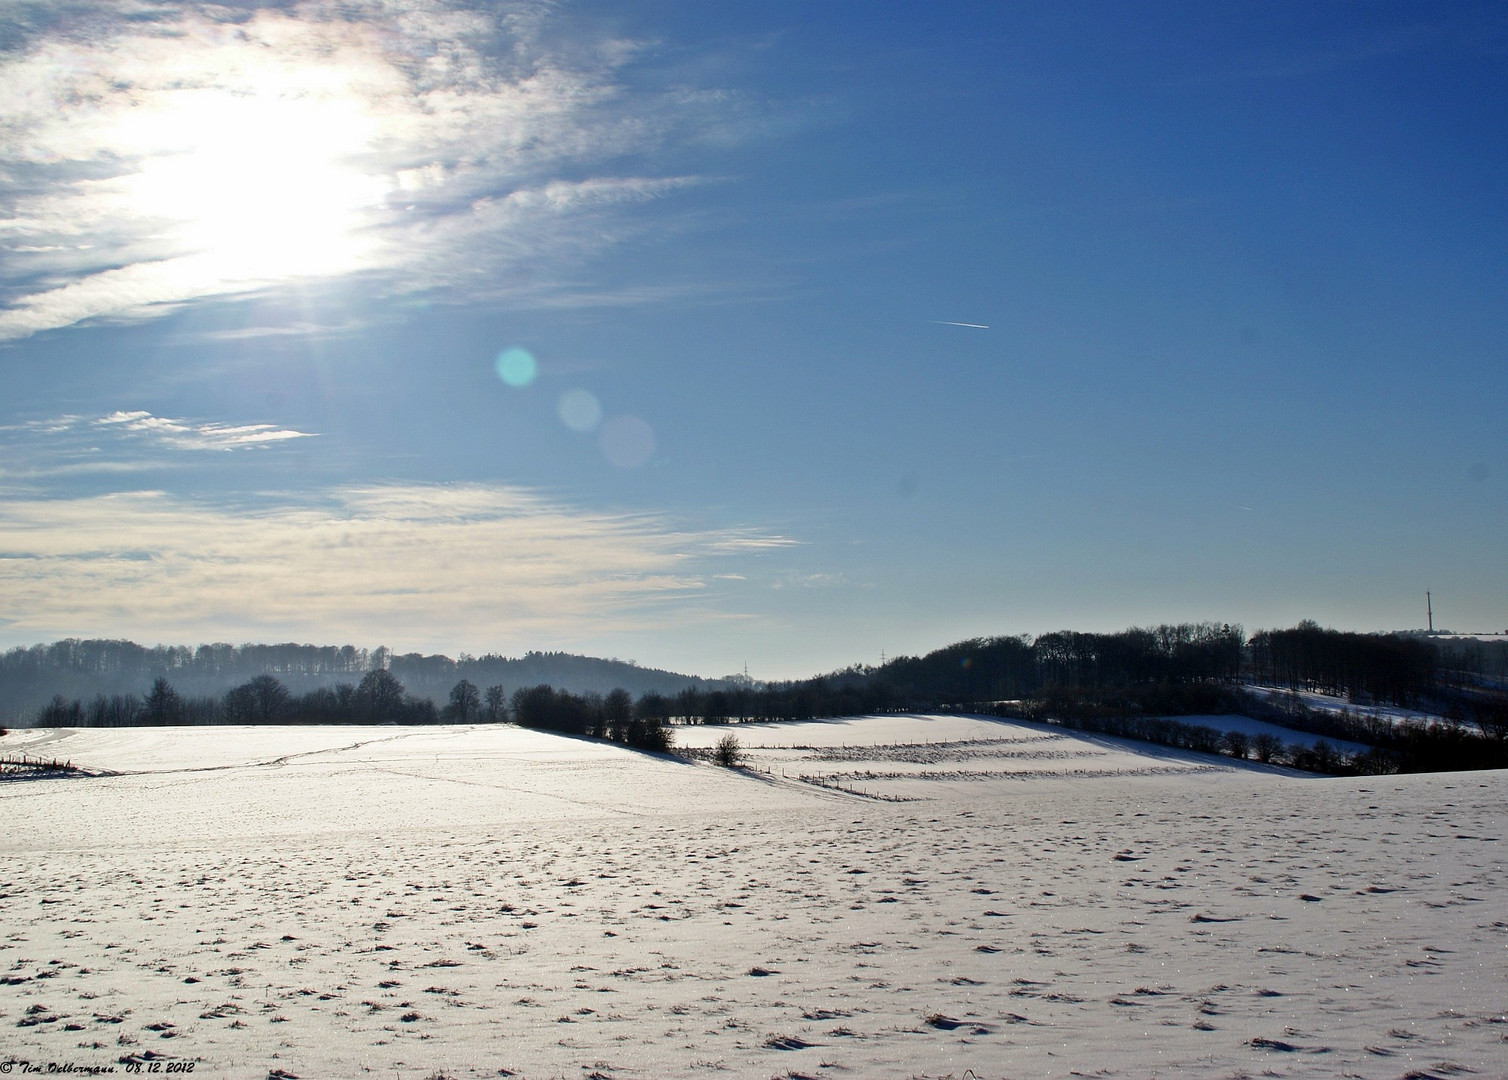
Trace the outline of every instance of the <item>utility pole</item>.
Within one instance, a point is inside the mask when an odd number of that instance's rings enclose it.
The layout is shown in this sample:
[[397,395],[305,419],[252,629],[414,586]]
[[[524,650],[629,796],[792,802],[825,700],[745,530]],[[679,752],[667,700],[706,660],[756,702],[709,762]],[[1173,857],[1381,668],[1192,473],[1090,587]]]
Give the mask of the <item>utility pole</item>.
[[1433,633],[1432,606],[1431,593],[1426,591],[1427,605],[1428,632]]

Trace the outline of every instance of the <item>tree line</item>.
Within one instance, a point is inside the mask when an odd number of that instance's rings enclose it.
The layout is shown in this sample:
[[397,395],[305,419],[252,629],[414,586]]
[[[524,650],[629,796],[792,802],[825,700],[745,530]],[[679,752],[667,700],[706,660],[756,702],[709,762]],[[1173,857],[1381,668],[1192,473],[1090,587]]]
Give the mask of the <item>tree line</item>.
[[1438,687],[1439,655],[1428,639],[1396,635],[1365,635],[1322,628],[1309,619],[1288,630],[1265,630],[1254,635],[1250,642],[1250,669],[1255,680],[1268,685],[1293,686],[1406,707],[1430,694]]
[[[352,724],[498,722],[606,738],[655,750],[675,723],[800,720],[867,713],[956,709],[1043,717],[1076,726],[1118,725],[1123,734],[1163,731],[1153,722],[1172,717],[1230,712],[1262,716],[1263,700],[1244,693],[1247,683],[1325,691],[1359,703],[1425,706],[1447,717],[1445,726],[1403,725],[1357,713],[1338,720],[1333,714],[1289,709],[1277,722],[1328,737],[1378,746],[1398,768],[1449,761],[1498,761],[1508,737],[1508,690],[1493,683],[1495,658],[1508,654],[1508,643],[1442,643],[1422,635],[1362,634],[1326,629],[1305,621],[1288,630],[1261,630],[1247,639],[1238,624],[1186,623],[1103,633],[1074,632],[972,639],[920,656],[899,656],[877,667],[860,665],[808,679],[760,684],[737,678],[714,681],[683,679],[678,689],[575,691],[543,679],[517,683],[511,693],[501,680],[484,685],[456,672],[488,670],[475,658],[413,657],[407,661],[388,652],[296,646],[241,647],[204,646],[171,654],[194,670],[257,658],[300,672],[338,673],[364,660],[372,666],[355,681],[341,680],[297,692],[272,673],[262,672],[217,695],[181,691],[159,674],[146,694],[114,693],[72,698],[57,695],[33,716],[44,726],[120,726],[140,724]],[[163,654],[133,646],[72,641],[48,647],[76,666],[95,668],[161,659]],[[449,674],[448,691],[410,693],[397,672],[418,669],[428,685]],[[1206,736],[1181,734],[1175,726],[1172,745],[1193,745]],[[35,661],[35,650],[13,650],[0,661],[13,662],[21,651]],[[541,661],[564,654],[528,654]]]
[[1239,625],[1220,623],[1168,624],[1109,633],[1060,632],[967,640],[918,657],[900,656],[878,667],[860,665],[808,679],[762,684],[734,677],[702,679],[615,660],[531,651],[520,657],[428,655],[344,646],[225,644],[144,647],[128,641],[71,639],[0,652],[0,718],[26,719],[58,693],[84,700],[142,695],[161,677],[187,697],[220,699],[228,689],[262,675],[273,675],[295,696],[357,682],[372,670],[387,670],[415,696],[443,705],[456,682],[514,687],[546,684],[577,693],[604,694],[621,687],[637,697],[652,691],[678,700],[676,715],[705,719],[799,719],[822,715],[1034,697],[1055,686],[1098,696],[1128,687],[1241,681],[1322,690],[1367,701],[1409,705],[1451,690],[1463,693],[1508,691],[1508,639],[1483,641],[1411,634],[1363,634],[1327,629],[1307,620],[1290,629],[1260,630],[1247,639]]
[[676,696],[677,715],[713,724],[730,720],[797,720],[828,716],[972,706],[1044,696],[1050,692],[1070,692],[1077,696],[1123,696],[1128,688],[1162,687],[1162,704],[1173,712],[1191,712],[1203,699],[1192,688],[1234,681],[1241,675],[1244,640],[1242,628],[1230,624],[1192,623],[1105,633],[1057,632],[1036,637],[1008,636],[964,640],[920,657],[898,656],[879,666],[856,666],[810,679],[703,690],[687,689]]
[[499,683],[482,690],[468,680],[462,679],[451,688],[446,706],[438,709],[431,700],[410,695],[390,671],[374,668],[356,684],[342,683],[296,695],[274,676],[261,674],[217,697],[181,695],[164,677],[156,679],[148,695],[99,695],[88,701],[55,696],[38,714],[37,724],[46,727],[113,727],[211,725],[356,724],[364,725],[516,722],[519,726],[613,740],[638,749],[665,751],[672,745],[668,699],[652,691],[635,702],[627,691],[617,687],[605,696],[591,692],[578,695],[544,685],[516,689],[510,697]]
[[398,680],[384,668],[367,672],[358,683],[342,683],[295,695],[278,678],[264,673],[232,688],[221,697],[182,694],[163,677],[156,678],[144,698],[133,694],[99,694],[86,701],[56,695],[38,714],[39,726],[108,727],[242,724],[439,724],[446,716],[428,699],[408,694]]
[[[1469,662],[1479,671],[1491,667],[1494,650],[1443,645],[1419,636],[1364,634],[1325,629],[1306,621],[1289,630],[1261,630],[1247,640],[1240,625],[1208,623],[1171,624],[1106,633],[1067,632],[971,639],[917,657],[899,656],[878,667],[860,665],[807,679],[759,684],[734,678],[713,681],[659,672],[656,684],[637,693],[665,703],[665,714],[685,722],[774,721],[1024,700],[1078,701],[1129,714],[1156,712],[1174,715],[1214,711],[1221,703],[1211,688],[1247,682],[1325,691],[1362,702],[1410,705],[1485,689],[1458,665]],[[590,697],[634,688],[618,682],[605,691],[575,687],[543,670],[555,665],[620,664],[561,654],[528,653],[521,659],[396,655],[390,651],[296,645],[167,647],[148,649],[127,642],[71,640],[0,654],[0,682],[22,669],[39,678],[71,672],[158,671],[144,700],[130,693],[75,694],[90,723],[123,723],[138,710],[155,719],[179,714],[189,722],[242,722],[241,717],[277,714],[287,722],[386,723],[401,715],[416,723],[469,710],[454,700],[438,707],[458,685],[490,686],[486,693],[507,696],[502,686],[550,686]],[[263,668],[225,693],[194,692],[205,672],[245,671],[248,666]],[[412,687],[417,676],[419,691],[382,694],[371,684],[388,679]],[[488,680],[471,677],[501,666],[530,677]],[[334,679],[298,692],[300,675]],[[180,689],[173,705],[158,689],[169,681]],[[505,699],[482,710],[488,719],[500,717]]]
[[385,646],[370,650],[349,645],[264,644],[143,647],[130,641],[74,639],[11,649],[0,654],[0,721],[28,718],[57,694],[79,699],[145,697],[157,679],[165,679],[185,697],[219,699],[230,688],[260,675],[272,675],[295,695],[357,682],[370,670],[389,670],[416,698],[427,698],[442,707],[450,688],[462,678],[478,686],[505,685],[512,687],[548,684],[581,693],[604,694],[621,687],[638,696],[651,691],[673,693],[684,687],[711,688],[724,683],[638,665],[632,660],[604,659],[559,652],[529,652],[513,658],[497,654],[448,656],[395,652]]
[[[1508,768],[1508,700],[1499,699],[1476,712],[1472,724],[1448,716],[1437,722],[1397,718],[1343,707],[1337,713],[1310,707],[1295,693],[1265,694],[1239,684],[1176,688],[1171,700],[1166,687],[1125,688],[1118,696],[1094,699],[1057,689],[1039,697],[982,706],[977,710],[994,715],[1052,723],[1073,729],[1205,753],[1213,753],[1334,775],[1361,775]],[[1316,736],[1312,742],[1265,733],[1222,732],[1199,723],[1197,716],[1239,715],[1268,722],[1289,731]],[[1360,743],[1369,749],[1353,754],[1341,752],[1340,743]]]

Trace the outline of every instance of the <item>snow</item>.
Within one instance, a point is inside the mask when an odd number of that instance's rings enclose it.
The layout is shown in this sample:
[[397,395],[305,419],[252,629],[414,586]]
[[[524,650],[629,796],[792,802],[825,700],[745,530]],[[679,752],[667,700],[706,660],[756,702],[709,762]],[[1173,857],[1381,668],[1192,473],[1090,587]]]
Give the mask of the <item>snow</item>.
[[1363,705],[1355,703],[1344,697],[1307,690],[1293,690],[1285,688],[1256,686],[1251,689],[1258,694],[1265,693],[1271,703],[1280,707],[1285,698],[1294,698],[1311,710],[1333,714],[1349,711],[1353,716],[1385,719],[1397,723],[1410,722],[1428,725],[1441,722],[1442,718],[1438,714],[1391,705]]
[[1168,719],[1195,726],[1207,727],[1222,733],[1236,731],[1251,736],[1266,734],[1274,736],[1286,746],[1311,747],[1322,740],[1339,753],[1350,756],[1367,753],[1371,748],[1367,744],[1328,738],[1239,715],[1228,714],[1224,715],[1197,715],[1170,717]]
[[726,725],[700,725],[675,728],[677,743],[684,746],[713,746],[723,735],[732,732],[747,746],[786,747],[805,745],[828,747],[887,744],[947,742],[991,738],[1003,732],[1048,731],[1044,726],[964,714],[884,714],[878,715],[795,722],[761,723],[757,722]]
[[121,1061],[192,1061],[212,1077],[325,1076],[734,1077],[1191,1076],[1502,1075],[1508,1026],[1508,923],[1501,906],[1508,772],[1325,779],[1028,724],[949,716],[676,729],[681,743],[708,746],[732,731],[755,767],[737,771],[510,727],[144,729],[13,732],[0,749],[62,757],[115,775],[0,783],[7,829],[0,836],[0,1058],[122,1068]]
[[676,729],[679,743],[688,748],[708,749],[729,733],[738,738],[747,766],[768,776],[817,782],[871,798],[900,800],[936,797],[938,784],[964,781],[970,784],[1030,781],[1039,788],[1047,782],[1100,777],[1225,775],[1238,770],[1266,768],[1202,754],[1152,748],[1141,742],[1093,735],[1049,724],[967,715],[886,715],[791,723],[707,725]]

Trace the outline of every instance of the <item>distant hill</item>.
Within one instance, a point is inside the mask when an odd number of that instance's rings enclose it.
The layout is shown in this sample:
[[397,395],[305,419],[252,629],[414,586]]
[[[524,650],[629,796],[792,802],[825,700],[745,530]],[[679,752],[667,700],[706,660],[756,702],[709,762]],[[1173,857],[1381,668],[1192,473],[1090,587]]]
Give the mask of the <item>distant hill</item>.
[[453,686],[464,677],[482,689],[501,684],[507,692],[544,683],[579,694],[623,688],[636,698],[650,691],[671,695],[690,687],[705,691],[723,688],[724,682],[639,666],[633,662],[554,652],[529,652],[519,657],[462,655],[458,660],[443,655],[395,654],[390,650],[288,643],[267,645],[142,646],[126,640],[67,640],[12,649],[0,655],[0,722],[16,725],[28,722],[54,695],[87,701],[97,695],[130,694],[145,696],[156,678],[165,678],[184,696],[216,696],[259,675],[270,674],[298,695],[318,688],[356,682],[373,667],[386,667],[410,694],[444,705]]

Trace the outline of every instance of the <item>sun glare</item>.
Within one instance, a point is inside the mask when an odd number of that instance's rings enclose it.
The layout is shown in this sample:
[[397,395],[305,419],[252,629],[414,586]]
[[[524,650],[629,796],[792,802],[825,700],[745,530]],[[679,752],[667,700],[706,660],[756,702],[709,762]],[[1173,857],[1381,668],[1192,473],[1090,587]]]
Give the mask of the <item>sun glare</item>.
[[309,97],[276,92],[234,93],[219,89],[176,94],[171,108],[140,119],[136,130],[123,133],[128,141],[151,148],[140,171],[124,180],[129,212],[162,224],[158,237],[178,255],[191,257],[211,275],[225,282],[253,282],[335,274],[359,269],[373,244],[361,228],[365,214],[380,204],[391,186],[391,177],[364,173],[355,162],[374,137],[376,122],[355,98]]

